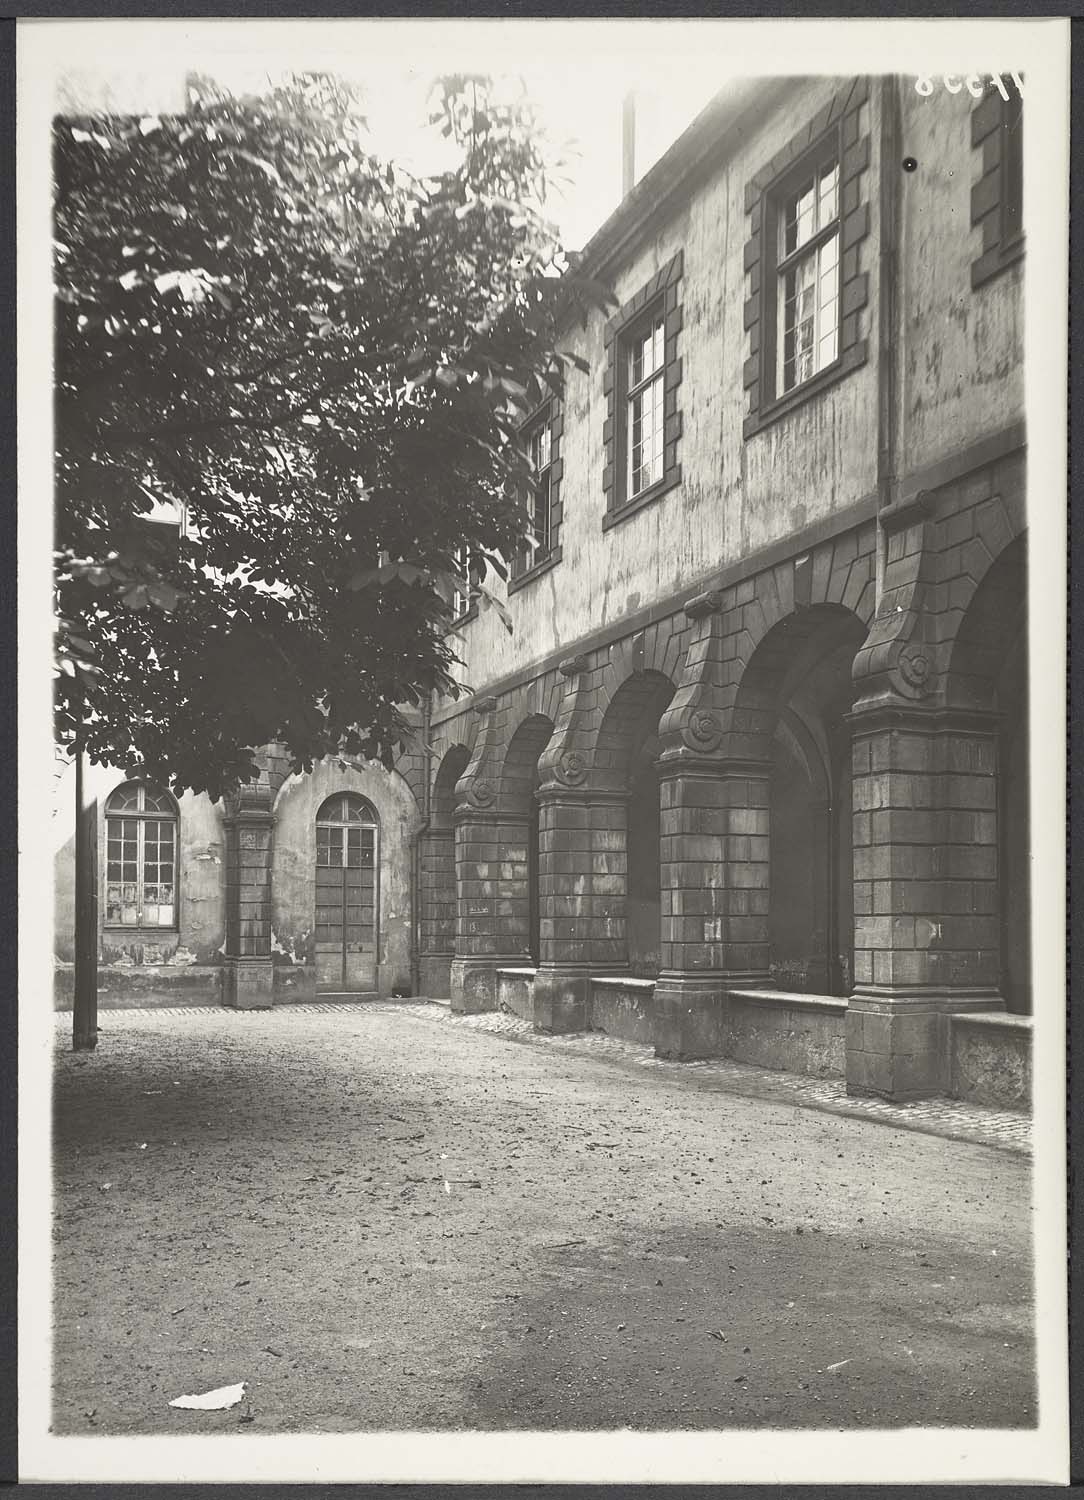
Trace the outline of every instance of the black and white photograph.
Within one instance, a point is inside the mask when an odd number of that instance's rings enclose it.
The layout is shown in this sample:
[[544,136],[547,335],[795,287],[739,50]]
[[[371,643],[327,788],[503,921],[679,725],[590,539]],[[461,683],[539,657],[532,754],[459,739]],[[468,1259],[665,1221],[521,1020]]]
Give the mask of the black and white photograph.
[[298,19],[23,20],[18,24],[20,755],[20,1464],[29,1481],[1066,1482],[1068,1474],[1065,1146],[1065,705],[1069,22],[1057,20]]

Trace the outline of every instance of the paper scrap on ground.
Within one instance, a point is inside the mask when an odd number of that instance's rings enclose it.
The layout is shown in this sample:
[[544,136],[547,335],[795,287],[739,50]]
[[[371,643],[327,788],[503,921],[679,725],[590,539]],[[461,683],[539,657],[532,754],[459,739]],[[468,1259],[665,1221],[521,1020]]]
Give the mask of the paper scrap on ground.
[[235,1385],[219,1388],[200,1395],[182,1395],[170,1401],[169,1406],[178,1408],[200,1410],[213,1410],[226,1409],[235,1405],[243,1399],[246,1382],[241,1382]]

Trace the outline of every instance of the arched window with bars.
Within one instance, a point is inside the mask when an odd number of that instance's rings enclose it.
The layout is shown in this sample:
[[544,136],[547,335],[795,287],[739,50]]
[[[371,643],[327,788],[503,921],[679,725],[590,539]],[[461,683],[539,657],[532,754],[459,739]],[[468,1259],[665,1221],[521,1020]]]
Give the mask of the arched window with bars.
[[353,792],[337,792],[319,806],[316,823],[315,948],[317,989],[323,992],[364,993],[377,990],[377,957],[379,922],[379,826],[376,812],[367,800]]
[[160,929],[177,929],[177,836],[179,820],[177,806],[169,793],[147,781],[128,781],[116,789],[106,802],[106,850],[105,925]]

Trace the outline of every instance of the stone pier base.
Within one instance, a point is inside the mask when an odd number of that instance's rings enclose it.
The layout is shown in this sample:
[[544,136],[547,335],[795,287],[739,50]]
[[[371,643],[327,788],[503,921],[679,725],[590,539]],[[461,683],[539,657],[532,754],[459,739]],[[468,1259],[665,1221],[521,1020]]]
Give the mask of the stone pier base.
[[889,994],[858,990],[849,1000],[846,1018],[846,1081],[848,1094],[904,1102],[946,1094],[950,1090],[948,1031],[948,1013],[1005,1011],[1004,1001],[996,991],[975,990],[933,991]]
[[453,1012],[459,1014],[475,1014],[494,1011],[498,1008],[498,969],[524,962],[522,953],[453,958],[450,969],[450,1005]]
[[536,1031],[557,1034],[586,1030],[589,1024],[591,979],[589,967],[585,965],[547,965],[539,964],[534,980],[533,995],[533,1024]]
[[224,1006],[241,1010],[272,1008],[274,976],[271,958],[244,958],[240,959],[227,957],[224,964],[222,980],[223,984],[222,999]]

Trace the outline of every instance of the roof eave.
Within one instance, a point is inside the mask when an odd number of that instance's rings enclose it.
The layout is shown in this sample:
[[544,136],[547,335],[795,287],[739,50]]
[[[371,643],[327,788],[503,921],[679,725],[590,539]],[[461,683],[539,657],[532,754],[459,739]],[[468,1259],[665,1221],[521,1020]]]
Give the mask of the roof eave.
[[584,248],[577,265],[590,276],[600,279],[620,261],[628,257],[654,226],[669,215],[674,204],[706,170],[713,170],[735,150],[751,129],[761,121],[802,78],[751,78],[738,81],[720,92],[625,197]]

